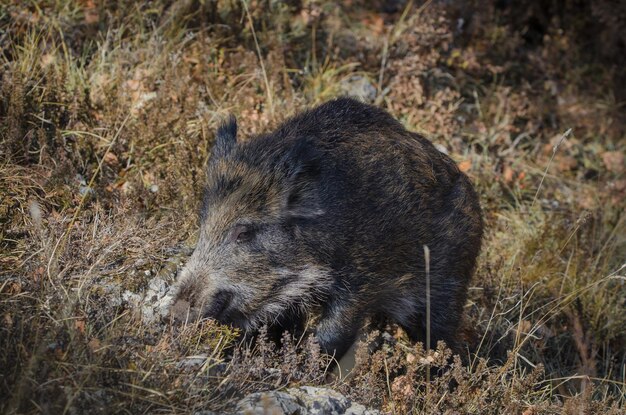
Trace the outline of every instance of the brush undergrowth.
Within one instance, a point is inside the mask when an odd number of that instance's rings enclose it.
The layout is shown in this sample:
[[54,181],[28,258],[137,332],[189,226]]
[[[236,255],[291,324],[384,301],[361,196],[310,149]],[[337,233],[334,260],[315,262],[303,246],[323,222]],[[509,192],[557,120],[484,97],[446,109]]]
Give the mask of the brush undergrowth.
[[[621,413],[626,395],[626,247],[624,210],[626,193],[622,61],[624,9],[608,12],[611,2],[564,2],[561,10],[537,1],[523,11],[497,2],[464,2],[462,6],[439,2],[386,1],[310,2],[249,1],[115,2],[54,0],[0,4],[0,375],[0,407],[4,413],[182,413],[202,409],[226,410],[244,393],[303,384],[329,384],[361,402],[394,413]],[[466,352],[452,360],[443,345],[428,353],[396,332],[372,352],[365,342],[357,353],[357,366],[347,379],[328,376],[329,363],[312,339],[287,339],[281,350],[260,339],[254,347],[238,343],[236,332],[208,321],[180,328],[146,320],[127,294],[147,292],[154,276],[166,271],[176,257],[193,243],[203,170],[217,122],[228,112],[238,115],[243,136],[264,131],[297,110],[341,94],[350,94],[388,109],[408,127],[429,136],[471,176],[481,196],[487,224],[487,236],[469,298],[464,333]]]

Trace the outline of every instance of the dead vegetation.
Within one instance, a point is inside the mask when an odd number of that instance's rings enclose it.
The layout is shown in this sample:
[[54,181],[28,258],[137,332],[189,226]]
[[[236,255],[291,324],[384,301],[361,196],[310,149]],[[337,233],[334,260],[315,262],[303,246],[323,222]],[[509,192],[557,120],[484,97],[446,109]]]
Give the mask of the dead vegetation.
[[[328,382],[327,362],[311,339],[290,340],[280,351],[260,341],[253,352],[236,342],[232,330],[206,322],[177,331],[166,324],[147,323],[127,295],[146,292],[154,276],[177,266],[171,259],[183,256],[193,241],[203,170],[218,119],[231,111],[239,117],[243,135],[263,131],[299,109],[346,92],[378,104],[452,155],[476,183],[485,210],[488,232],[467,307],[466,353],[449,366],[445,349],[427,353],[396,334],[374,353],[362,346],[352,377],[332,381],[337,389],[363,403],[394,413],[621,413],[626,403],[626,226],[624,216],[626,185],[623,71],[623,7],[607,12],[611,2],[564,2],[560,10],[549,2],[533,2],[524,12],[497,2],[464,2],[462,7],[436,2],[377,1],[311,2],[248,1],[112,2],[58,0],[0,5],[0,372],[0,407],[4,413],[48,413],[81,412],[184,413],[201,409],[225,410],[244,392]],[[452,368],[427,382],[433,366]]]

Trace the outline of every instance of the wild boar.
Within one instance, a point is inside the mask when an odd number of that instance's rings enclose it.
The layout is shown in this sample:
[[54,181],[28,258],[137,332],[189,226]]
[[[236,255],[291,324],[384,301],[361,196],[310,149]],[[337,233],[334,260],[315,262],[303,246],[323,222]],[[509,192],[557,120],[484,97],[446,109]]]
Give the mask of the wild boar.
[[339,358],[350,347],[367,317],[381,317],[399,324],[413,341],[426,340],[427,283],[424,245],[429,248],[430,344],[442,340],[455,347],[468,287],[481,245],[483,223],[478,198],[467,176],[458,169],[454,161],[421,135],[408,131],[385,111],[349,98],[338,98],[284,121],[273,133],[259,135],[244,141],[238,140],[236,120],[232,117],[217,130],[216,141],[209,161],[200,220],[199,242],[178,279],[171,315],[179,320],[210,317],[250,332],[265,324],[285,330],[299,328],[310,315],[318,315],[315,333],[323,350]]

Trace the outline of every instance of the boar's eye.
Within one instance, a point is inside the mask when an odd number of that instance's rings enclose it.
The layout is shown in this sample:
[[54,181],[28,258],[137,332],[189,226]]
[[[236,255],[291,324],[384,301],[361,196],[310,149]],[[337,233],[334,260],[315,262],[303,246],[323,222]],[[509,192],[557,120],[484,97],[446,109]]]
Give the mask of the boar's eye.
[[230,241],[238,243],[238,244],[248,242],[254,237],[255,231],[252,226],[246,225],[236,225],[232,230],[229,239]]

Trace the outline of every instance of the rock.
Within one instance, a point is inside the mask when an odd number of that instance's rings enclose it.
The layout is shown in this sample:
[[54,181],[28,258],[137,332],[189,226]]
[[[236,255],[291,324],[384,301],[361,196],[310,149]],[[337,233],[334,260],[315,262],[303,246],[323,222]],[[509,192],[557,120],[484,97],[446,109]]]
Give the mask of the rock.
[[110,304],[114,305],[125,304],[131,307],[145,323],[152,323],[167,315],[167,312],[172,299],[172,294],[170,291],[171,284],[162,277],[158,276],[150,280],[146,289],[143,293],[136,293],[129,290],[125,290],[119,293],[117,298],[115,290],[120,291],[120,287],[113,284],[109,284],[105,286],[105,291],[110,300]]
[[140,295],[128,290],[125,290],[125,291],[121,293],[121,297],[122,301],[123,302],[130,305],[135,307],[136,306],[140,303],[141,299]]
[[449,154],[448,149],[443,145],[439,143],[434,143],[435,148],[441,152],[447,155]]
[[296,389],[290,389],[289,392],[293,395],[298,397],[303,406],[307,409],[307,413],[312,415],[333,414],[343,414],[350,405],[350,401],[344,396],[334,391],[326,389],[306,386]]
[[122,293],[122,300],[133,308],[138,312],[145,323],[151,323],[167,315],[168,308],[172,299],[172,294],[170,291],[170,283],[160,276],[151,279],[145,291],[141,294],[132,292],[127,290]]
[[90,187],[87,185],[87,181],[86,180],[82,175],[78,174],[75,177],[75,179],[78,183],[79,184],[78,188],[80,196],[84,196],[88,193],[93,194],[94,190]]
[[201,370],[206,376],[214,377],[223,376],[228,366],[225,362],[213,358],[205,354],[201,354],[197,355],[189,356],[183,358],[177,362],[176,367],[177,369],[185,371],[194,371]]
[[235,413],[250,415],[256,414],[295,415],[379,415],[380,411],[369,409],[360,404],[353,402],[343,395],[330,389],[310,386],[303,386],[298,388],[291,388],[286,391],[274,391],[254,393],[247,396],[238,403]]
[[207,361],[209,355],[203,354],[198,354],[200,355],[188,356],[182,359],[177,363],[176,367],[180,369],[196,369],[200,367]]
[[341,82],[341,89],[344,94],[362,100],[362,101],[372,103],[375,99],[378,92],[367,77],[359,75],[354,75],[349,78]]
[[[145,291],[140,294],[127,291],[122,294],[122,299],[134,308],[140,313],[142,320],[146,323],[153,323],[166,316],[173,297],[173,293],[171,289],[172,284],[176,277],[177,272],[182,260],[188,253],[186,250],[180,249],[172,257],[167,260],[163,267],[154,278],[151,278]],[[149,270],[144,270],[144,275],[149,278],[153,273]]]
[[240,401],[237,405],[236,413],[248,415],[265,415],[300,414],[302,415],[308,412],[303,412],[303,408],[294,396],[292,396],[285,392],[275,391],[263,392],[250,394]]
[[142,315],[145,321],[153,321],[160,317],[167,315],[167,310],[171,302],[170,284],[161,277],[155,277],[150,282],[144,297],[144,304],[142,308]]

